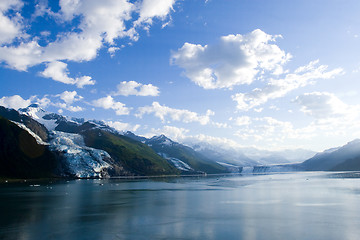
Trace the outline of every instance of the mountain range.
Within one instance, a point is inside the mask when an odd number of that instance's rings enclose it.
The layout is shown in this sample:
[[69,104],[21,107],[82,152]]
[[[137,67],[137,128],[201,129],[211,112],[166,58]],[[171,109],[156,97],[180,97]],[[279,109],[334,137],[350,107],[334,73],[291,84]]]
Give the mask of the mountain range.
[[0,162],[1,166],[0,177],[27,178],[51,177],[94,178],[129,176],[172,175],[205,174],[239,172],[258,172],[275,170],[360,170],[360,140],[353,141],[342,147],[325,151],[315,155],[315,152],[299,149],[273,152],[251,148],[243,148],[239,149],[218,147],[202,142],[183,144],[174,141],[163,135],[147,138],[138,136],[131,132],[120,132],[101,121],[67,117],[41,109],[37,104],[33,104],[17,111],[0,106]]

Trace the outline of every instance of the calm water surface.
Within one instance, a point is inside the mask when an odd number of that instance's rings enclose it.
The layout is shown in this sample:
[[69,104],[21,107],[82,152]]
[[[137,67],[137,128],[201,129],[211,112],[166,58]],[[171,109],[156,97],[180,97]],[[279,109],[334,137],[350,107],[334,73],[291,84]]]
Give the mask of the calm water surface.
[[0,183],[0,239],[37,239],[154,239],[359,239],[360,233],[360,173],[321,173],[298,173],[255,175],[242,175],[159,179],[115,180],[81,180],[53,182]]

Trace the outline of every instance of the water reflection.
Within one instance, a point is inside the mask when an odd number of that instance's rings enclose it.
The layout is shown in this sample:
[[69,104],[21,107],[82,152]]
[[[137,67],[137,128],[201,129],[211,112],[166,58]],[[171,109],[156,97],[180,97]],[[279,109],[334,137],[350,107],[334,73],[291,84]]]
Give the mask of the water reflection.
[[[293,173],[283,174],[220,176],[205,178],[169,178],[164,181],[157,179],[128,180],[124,179],[112,180],[87,180],[51,183],[47,182],[31,183],[2,184],[0,188],[0,239],[209,239],[355,239],[360,233],[359,203],[360,198],[359,191],[359,174],[349,172],[350,178],[344,173]],[[37,187],[30,187],[30,185],[41,185]]]

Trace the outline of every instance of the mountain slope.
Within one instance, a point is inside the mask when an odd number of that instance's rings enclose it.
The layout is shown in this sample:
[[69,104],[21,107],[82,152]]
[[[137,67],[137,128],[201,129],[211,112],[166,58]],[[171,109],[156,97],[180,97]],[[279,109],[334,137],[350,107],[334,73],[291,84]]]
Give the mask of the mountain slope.
[[[83,119],[75,119],[62,116],[58,114],[46,112],[37,105],[33,104],[18,111],[1,107],[0,114],[15,122],[10,124],[15,128],[21,127],[19,131],[26,132],[36,138],[38,142],[44,144],[47,152],[55,156],[54,166],[48,168],[50,172],[56,172],[59,176],[66,177],[79,177],[77,178],[140,175],[178,174],[180,172],[166,160],[158,155],[150,148],[146,145],[120,135],[116,130],[108,126],[101,121],[86,121]],[[10,145],[14,145],[15,137],[7,138],[6,129],[0,129],[0,134],[5,136],[1,138],[4,143],[1,150],[2,158],[7,163],[11,159],[23,159],[21,151],[8,149]],[[43,176],[47,175],[42,173],[36,174],[32,167],[28,167],[26,160],[22,161],[15,161],[14,169],[29,169],[29,173],[12,174],[8,167],[4,167],[1,176],[29,177],[33,171],[34,175]],[[30,146],[30,149],[37,149],[31,145],[25,142],[30,141],[27,137],[22,143],[21,147]]]
[[343,168],[349,170],[357,170],[352,168],[353,167],[357,166],[356,160],[360,158],[360,140],[354,140],[341,147],[337,148],[330,149],[318,154],[306,161],[300,165],[306,170],[312,170],[316,171],[318,170],[322,171],[335,170],[340,170]]
[[48,135],[49,133],[46,127],[42,124],[35,120],[31,117],[23,114],[21,114],[17,111],[13,109],[3,108],[5,107],[0,106],[0,116],[1,116],[9,120],[24,124],[24,125],[37,135],[44,141],[48,141]]
[[174,142],[165,136],[161,135],[147,140],[145,143],[149,146],[156,152],[161,155],[167,158],[177,159],[187,164],[196,172],[217,173],[221,173],[228,172],[227,168],[207,158],[201,154],[197,152],[191,148],[178,143]]
[[346,160],[343,162],[337,165],[331,169],[329,170],[336,171],[360,171],[360,156],[357,156],[357,157],[350,159]]
[[151,175],[174,174],[178,174],[179,172],[163,158],[156,154],[151,148],[144,144],[124,136],[99,129],[91,129],[81,133],[84,137],[85,145],[91,147],[101,149],[109,153],[111,157],[115,160],[113,163],[115,165],[120,164],[126,169],[138,175]]
[[49,150],[47,146],[38,144],[36,140],[25,130],[19,127],[15,124],[0,116],[0,176],[6,177],[23,178],[54,177],[57,166],[57,161],[54,155]]

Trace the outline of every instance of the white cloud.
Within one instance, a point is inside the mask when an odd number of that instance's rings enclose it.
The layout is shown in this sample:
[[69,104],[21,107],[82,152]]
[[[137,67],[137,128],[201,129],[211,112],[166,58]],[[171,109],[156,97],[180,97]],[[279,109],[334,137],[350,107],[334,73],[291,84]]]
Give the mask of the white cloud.
[[164,19],[169,15],[171,10],[173,10],[173,5],[175,4],[176,0],[143,0],[140,7],[139,12],[140,16],[138,20],[135,23],[135,25],[138,25],[142,23],[152,24],[152,19],[154,18],[158,18],[162,20],[166,20]]
[[[73,24],[75,18],[79,19],[77,26],[73,26],[79,31],[58,32],[55,40],[49,40],[48,45],[39,45],[37,36],[33,35],[21,40],[19,43],[13,44],[12,40],[27,30],[26,26],[19,21],[22,17],[10,19],[3,14],[9,9],[17,9],[21,5],[21,1],[11,0],[2,0],[0,7],[0,61],[5,63],[11,68],[22,71],[26,71],[29,67],[43,63],[62,61],[73,61],[78,62],[85,61],[89,61],[95,58],[102,47],[106,46],[113,50],[117,49],[115,40],[126,38],[137,40],[138,36],[137,29],[145,25],[149,26],[153,18],[165,19],[171,11],[174,0],[143,1],[115,0],[59,0],[60,11],[56,12],[51,12],[50,8],[44,4],[36,4],[34,15],[36,17],[44,17],[53,18],[58,24],[69,23]],[[5,42],[11,44],[8,46],[3,46]],[[135,18],[138,13],[138,19]],[[42,31],[48,31],[47,28]]]
[[107,121],[106,124],[120,132],[125,131],[129,131],[136,132],[137,130],[140,126],[139,124],[133,125],[131,125],[131,124],[118,121]]
[[87,76],[83,76],[75,79],[68,76],[69,73],[67,68],[67,64],[59,61],[56,61],[48,63],[46,69],[42,72],[40,72],[40,75],[44,77],[51,78],[56,81],[61,82],[67,84],[75,85],[79,88],[83,88],[86,85],[93,85],[96,83],[95,82],[91,77]]
[[[85,109],[79,106],[70,106],[74,102],[79,101],[83,98],[78,95],[76,91],[70,92],[66,91],[60,94],[50,96],[45,94],[41,99],[37,96],[32,96],[27,100],[18,95],[11,96],[9,97],[5,96],[0,99],[0,105],[8,108],[12,108],[16,109],[28,107],[30,104],[35,103],[39,105],[40,107],[45,108],[49,106],[53,106],[59,108],[63,111],[63,109],[73,112],[85,111]],[[58,102],[55,98],[60,98],[65,102]]]
[[189,43],[185,43],[178,51],[172,52],[171,59],[171,63],[175,64],[184,69],[187,77],[198,85],[206,89],[227,88],[231,88],[236,85],[249,84],[256,80],[257,75],[267,71],[275,75],[283,73],[282,65],[286,63],[292,56],[286,53],[276,45],[270,43],[282,36],[274,36],[267,34],[259,29],[257,29],[250,33],[245,35],[230,35],[221,37],[220,42],[214,45],[198,45]]
[[197,135],[193,135],[185,136],[187,137],[183,140],[185,143],[189,143],[189,145],[195,145],[199,143],[207,143],[213,146],[225,149],[238,148],[244,147],[237,142],[231,139],[222,137],[216,137],[203,134],[199,134]]
[[151,84],[143,85],[145,84],[138,83],[134,81],[128,81],[130,82],[122,81],[117,87],[118,91],[113,95],[120,95],[127,96],[131,95],[142,96],[158,96],[159,92],[158,87],[154,86]]
[[266,86],[263,88],[254,88],[251,92],[245,93],[239,93],[232,96],[232,99],[237,102],[237,107],[239,110],[246,111],[263,104],[269,100],[279,98],[285,96],[289,92],[295,89],[314,83],[314,79],[327,79],[332,78],[343,73],[343,71],[340,67],[329,71],[327,71],[328,66],[324,65],[317,66],[319,61],[312,61],[308,65],[297,68],[294,73],[286,74],[284,78],[278,79],[270,79]]
[[31,99],[24,99],[20,96],[18,95],[14,95],[12,96],[5,96],[1,98],[0,99],[0,105],[5,107],[7,108],[11,108],[15,109],[24,108],[28,107],[30,105],[32,101]]
[[83,99],[83,97],[79,95],[78,95],[76,91],[64,91],[64,92],[56,96],[59,96],[61,100],[62,99],[66,104],[71,104],[76,101],[78,101],[82,99]]
[[317,119],[323,119],[337,117],[345,117],[348,119],[353,119],[357,116],[360,109],[360,105],[352,106],[353,105],[348,105],[340,100],[338,97],[331,93],[325,92],[313,92],[311,93],[306,93],[302,95],[297,97],[294,101],[302,106],[301,111]]
[[235,125],[240,126],[246,126],[251,124],[251,118],[248,116],[240,116],[242,117],[237,117],[235,120]]
[[161,128],[156,129],[152,128],[148,133],[144,134],[145,137],[150,138],[154,136],[163,134],[173,140],[181,143],[187,145],[196,145],[200,143],[207,143],[217,147],[221,147],[225,149],[236,148],[244,147],[232,140],[227,138],[217,137],[207,135],[203,134],[193,135],[189,135],[190,131],[191,130],[179,127],[172,126],[166,125]]
[[[65,103],[53,103],[52,105],[59,108],[69,110],[67,111],[75,112],[84,111],[85,109],[79,106],[72,106]],[[62,113],[62,110],[61,111]]]
[[51,100],[50,100],[48,95],[46,95],[41,98],[35,97],[35,98],[34,102],[38,104],[40,107],[45,108],[50,105],[52,104]]
[[65,91],[62,93],[54,96],[59,98],[65,102],[63,103],[58,102],[56,103],[49,103],[53,106],[58,107],[62,109],[65,109],[69,111],[74,112],[84,111],[85,109],[79,106],[72,106],[73,103],[79,101],[83,99],[83,97],[79,95],[78,94],[76,91]]
[[124,104],[120,102],[116,102],[111,96],[107,96],[107,97],[102,98],[92,101],[93,106],[98,107],[100,107],[106,109],[112,109],[115,111],[116,115],[129,115],[130,112],[130,108],[126,107],[125,104]]
[[22,25],[22,19],[21,17],[17,12],[16,15],[12,17],[8,17],[6,13],[8,10],[12,9],[16,11],[18,11],[23,5],[23,3],[19,0],[2,0],[0,3],[0,44],[6,44],[12,42],[16,37],[20,37],[22,34],[22,29],[21,23]]
[[230,128],[230,127],[227,123],[217,122],[212,122],[212,126],[213,125],[218,128]]
[[260,141],[264,148],[270,148],[276,146],[288,144],[285,140],[294,139],[298,139],[303,138],[310,135],[301,132],[296,131],[292,123],[287,121],[281,121],[271,117],[254,118],[246,117],[247,122],[241,126],[235,122],[236,126],[237,125],[241,127],[233,134],[238,137],[244,142],[248,142],[251,144],[258,144]]
[[317,150],[323,150],[324,146],[332,147],[336,144],[340,144],[345,141],[352,139],[348,137],[357,138],[360,133],[358,127],[360,124],[359,114],[360,106],[347,105],[332,94],[324,93],[311,93],[312,96],[305,96],[296,100],[300,104],[304,104],[303,109],[307,115],[314,116],[315,120],[307,123],[302,121],[301,126],[297,126],[293,123],[289,121],[284,121],[271,117],[249,118],[249,124],[240,126],[234,133],[240,143],[248,145],[260,146],[265,149],[272,149],[301,148]]
[[154,136],[163,134],[164,135],[175,141],[177,141],[179,142],[187,138],[186,133],[190,132],[189,131],[189,130],[184,128],[180,128],[173,126],[165,125],[160,129],[156,129],[152,128],[150,132],[144,135],[149,138]]
[[84,108],[83,108],[79,106],[68,106],[67,110],[74,112],[83,111],[84,111]]
[[193,122],[197,122],[201,124],[201,125],[205,125],[209,123],[210,121],[210,116],[215,115],[213,114],[215,113],[208,109],[206,115],[198,115],[198,113],[192,112],[188,110],[182,109],[176,109],[168,107],[164,105],[161,105],[157,102],[153,102],[151,106],[149,106],[139,107],[136,116],[141,118],[144,114],[153,114],[157,117],[161,119],[162,122],[165,122],[165,118],[169,117],[171,120],[176,121],[181,121],[187,123]]
[[110,53],[110,56],[113,57],[115,56],[116,51],[118,51],[123,47],[119,48],[121,47],[109,47],[108,49],[108,53]]

